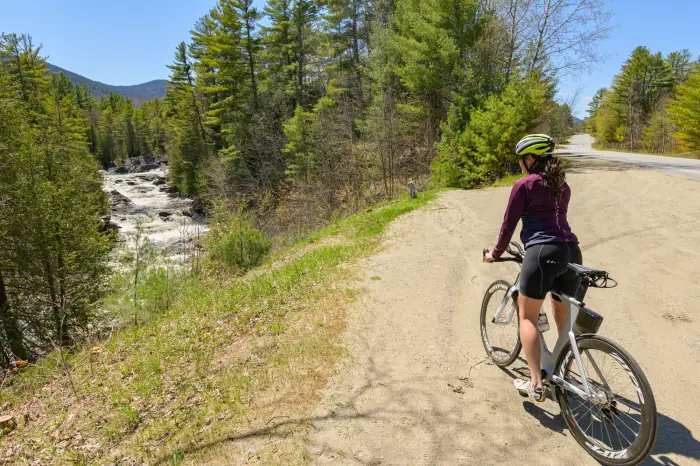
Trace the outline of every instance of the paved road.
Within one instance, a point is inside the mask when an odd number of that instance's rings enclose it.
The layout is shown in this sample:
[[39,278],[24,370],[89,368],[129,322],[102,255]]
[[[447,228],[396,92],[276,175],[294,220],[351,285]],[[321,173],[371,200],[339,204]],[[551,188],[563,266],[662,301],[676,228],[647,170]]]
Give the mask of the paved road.
[[559,155],[565,155],[574,158],[591,158],[604,160],[631,165],[643,168],[682,176],[693,179],[700,180],[700,159],[689,159],[669,157],[653,155],[596,150],[591,147],[592,140],[591,136],[584,134],[577,134],[573,138],[571,143],[565,148],[559,151]]

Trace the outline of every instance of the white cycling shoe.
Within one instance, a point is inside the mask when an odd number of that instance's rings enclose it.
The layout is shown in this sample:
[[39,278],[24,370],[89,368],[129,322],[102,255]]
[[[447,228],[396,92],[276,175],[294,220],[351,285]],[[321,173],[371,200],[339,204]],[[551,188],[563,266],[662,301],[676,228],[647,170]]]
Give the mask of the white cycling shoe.
[[530,398],[537,402],[544,402],[546,399],[546,394],[543,388],[534,388],[529,380],[519,379],[514,379],[514,385],[517,390],[521,396]]

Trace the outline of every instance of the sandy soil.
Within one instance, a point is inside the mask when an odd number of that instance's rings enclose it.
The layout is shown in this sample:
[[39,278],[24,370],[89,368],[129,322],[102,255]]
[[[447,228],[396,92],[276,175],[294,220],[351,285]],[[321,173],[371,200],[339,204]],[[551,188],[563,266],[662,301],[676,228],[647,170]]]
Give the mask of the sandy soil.
[[[474,191],[449,191],[423,209],[399,219],[392,225],[385,249],[364,264],[365,295],[351,315],[347,339],[351,356],[329,387],[312,427],[309,448],[315,462],[326,464],[432,465],[437,464],[595,464],[569,434],[554,400],[535,406],[517,395],[510,379],[516,375],[486,362],[478,325],[480,304],[486,287],[496,278],[514,279],[518,268],[513,264],[482,265],[480,251],[494,245],[510,189],[503,188]],[[581,240],[585,263],[609,270],[621,285],[613,290],[590,290],[586,302],[605,317],[600,333],[619,341],[636,359],[645,371],[655,393],[659,414],[659,436],[653,455],[645,464],[700,464],[700,409],[694,399],[700,392],[700,181],[593,160],[577,161],[568,173],[573,193],[569,216],[571,225]],[[510,368],[517,371],[526,366],[521,360]]]

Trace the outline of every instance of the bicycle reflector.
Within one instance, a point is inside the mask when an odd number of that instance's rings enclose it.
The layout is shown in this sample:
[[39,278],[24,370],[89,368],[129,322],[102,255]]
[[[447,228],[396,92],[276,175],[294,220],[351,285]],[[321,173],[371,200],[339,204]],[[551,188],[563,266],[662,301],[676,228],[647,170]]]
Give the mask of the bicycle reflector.
[[590,309],[586,308],[582,308],[579,312],[573,330],[576,336],[587,333],[597,333],[603,320],[603,317]]

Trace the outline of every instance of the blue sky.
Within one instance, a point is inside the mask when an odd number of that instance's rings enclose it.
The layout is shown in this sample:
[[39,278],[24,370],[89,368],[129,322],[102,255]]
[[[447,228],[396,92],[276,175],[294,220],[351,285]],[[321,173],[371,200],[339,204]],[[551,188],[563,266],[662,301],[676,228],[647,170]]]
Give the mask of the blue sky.
[[[214,0],[0,0],[0,32],[30,33],[36,41],[44,44],[43,51],[51,63],[98,81],[116,85],[136,84],[154,79],[166,78],[168,74],[167,64],[171,63],[176,44],[189,38],[189,32],[197,18],[206,13],[214,4]],[[645,45],[653,51],[669,52],[684,48],[690,49],[694,56],[700,55],[700,0],[607,0],[607,4],[614,13],[612,23],[617,26],[609,39],[600,44],[600,50],[607,58],[576,78],[563,78],[559,84],[560,98],[565,101],[578,92],[579,98],[574,108],[576,115],[584,116],[588,100],[598,88],[609,86],[622,64],[636,46]],[[258,7],[264,6],[265,0],[255,0]]]
[[608,7],[613,13],[611,23],[616,26],[610,37],[599,45],[599,50],[606,58],[578,77],[562,79],[559,86],[560,94],[563,100],[579,91],[579,98],[573,112],[580,117],[585,117],[588,102],[598,88],[611,86],[614,75],[618,73],[622,65],[636,46],[645,45],[653,52],[660,51],[664,54],[686,48],[697,58],[700,54],[700,0],[605,0]]

